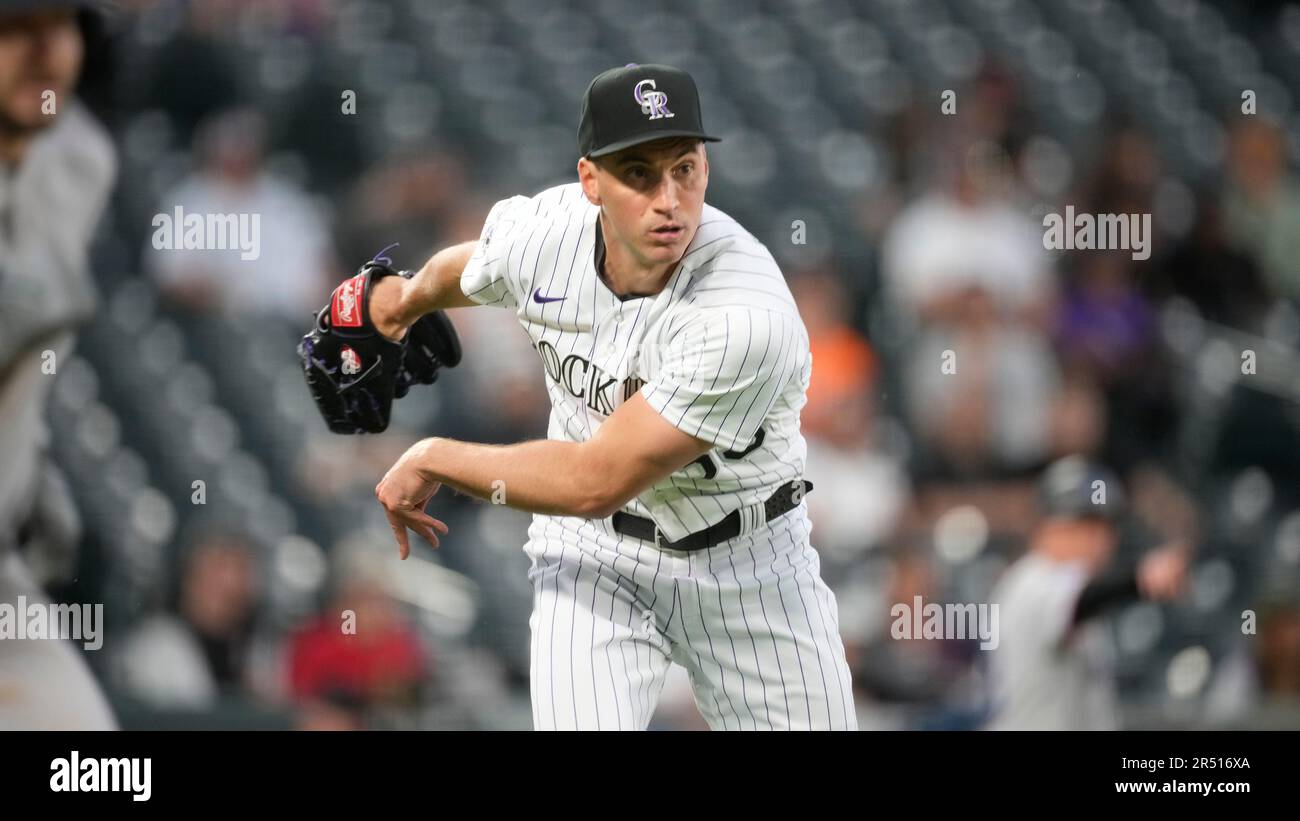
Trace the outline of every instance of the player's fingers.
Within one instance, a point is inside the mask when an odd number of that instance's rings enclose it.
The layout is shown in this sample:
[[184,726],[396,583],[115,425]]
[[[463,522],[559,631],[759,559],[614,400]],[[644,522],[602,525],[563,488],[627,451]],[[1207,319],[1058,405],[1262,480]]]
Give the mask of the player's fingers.
[[410,523],[411,529],[423,538],[435,550],[440,547],[440,542],[437,536],[430,527],[419,523]]
[[425,538],[436,550],[441,544],[435,532],[445,535],[449,530],[448,526],[443,522],[418,511],[407,511],[403,517],[407,526]]
[[432,517],[406,505],[398,506],[394,511],[394,514],[409,527],[413,527],[417,524],[428,526],[428,522],[432,521]]
[[449,531],[449,527],[444,522],[418,510],[409,512],[409,519],[436,530],[444,535]]
[[406,525],[390,512],[387,515],[390,525],[393,531],[399,547],[399,554],[401,559],[404,560],[409,556],[409,539],[406,529]]

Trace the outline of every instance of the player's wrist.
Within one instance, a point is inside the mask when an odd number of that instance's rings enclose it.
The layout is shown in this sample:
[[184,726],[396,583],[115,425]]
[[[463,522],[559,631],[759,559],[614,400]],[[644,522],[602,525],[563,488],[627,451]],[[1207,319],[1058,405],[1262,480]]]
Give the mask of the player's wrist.
[[418,442],[411,448],[412,466],[421,478],[427,481],[445,481],[445,477],[438,472],[437,467],[440,463],[438,456],[438,450],[444,440],[439,437],[429,437]]
[[418,316],[411,316],[409,287],[410,281],[403,277],[389,276],[374,283],[371,291],[369,308],[371,321],[380,334],[395,341],[400,341]]

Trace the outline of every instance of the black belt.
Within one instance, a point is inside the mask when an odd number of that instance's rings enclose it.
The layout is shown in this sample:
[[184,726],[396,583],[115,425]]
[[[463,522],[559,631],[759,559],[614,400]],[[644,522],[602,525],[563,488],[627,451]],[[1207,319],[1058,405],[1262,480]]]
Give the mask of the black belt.
[[[612,516],[612,525],[617,533],[654,543],[658,548],[682,551],[706,549],[740,535],[742,523],[741,514],[738,510],[732,512],[719,522],[703,530],[690,534],[675,542],[670,542],[663,539],[660,531],[651,519],[619,511]],[[813,484],[805,480],[795,480],[782,486],[764,502],[765,520],[769,522],[797,507],[805,494],[813,489]]]

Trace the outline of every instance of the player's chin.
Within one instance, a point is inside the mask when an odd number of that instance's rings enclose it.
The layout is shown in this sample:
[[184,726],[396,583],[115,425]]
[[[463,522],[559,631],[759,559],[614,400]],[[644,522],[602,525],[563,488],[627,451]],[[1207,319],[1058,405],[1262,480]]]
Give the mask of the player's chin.
[[652,232],[647,239],[645,248],[648,256],[655,261],[663,262],[671,261],[681,255],[687,245],[687,234],[684,230],[675,234],[663,235],[656,234]]
[[658,266],[675,264],[683,255],[684,249],[679,247],[654,245],[644,249],[643,258],[647,264]]

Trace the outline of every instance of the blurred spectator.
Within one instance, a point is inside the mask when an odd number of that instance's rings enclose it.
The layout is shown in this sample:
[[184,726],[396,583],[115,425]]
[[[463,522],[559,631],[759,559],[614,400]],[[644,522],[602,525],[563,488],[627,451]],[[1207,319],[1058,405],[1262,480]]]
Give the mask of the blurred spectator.
[[819,435],[809,435],[805,475],[816,484],[816,491],[807,497],[809,513],[816,534],[813,540],[816,547],[829,561],[850,562],[864,551],[885,541],[892,532],[907,502],[908,480],[898,460],[873,437],[874,427],[868,395],[862,393],[842,399],[829,427]]
[[1153,212],[1156,188],[1160,178],[1160,157],[1151,141],[1144,133],[1128,127],[1120,127],[1105,140],[1098,162],[1083,182],[1081,189],[1074,198],[1079,212],[1097,214],[1149,214]]
[[213,707],[219,698],[251,696],[252,672],[248,666],[254,638],[255,614],[260,595],[257,560],[248,541],[238,534],[224,530],[210,530],[199,537],[182,562],[174,610],[146,618],[130,633],[116,662],[119,685],[131,695],[157,708],[205,709]]
[[507,443],[545,434],[550,413],[547,382],[538,364],[538,356],[512,314],[500,311],[483,311],[467,308],[453,312],[454,321],[461,333],[464,348],[473,354],[466,356],[454,377],[467,381],[475,399],[454,415],[455,431],[447,434],[490,443]]
[[868,394],[875,384],[879,369],[875,353],[865,338],[848,322],[847,309],[849,303],[841,279],[826,272],[812,271],[791,278],[791,289],[808,334],[814,366],[807,394],[807,403],[801,412],[801,425],[805,435],[823,433],[832,425],[841,403],[855,400],[861,394]]
[[903,377],[911,426],[925,449],[924,473],[935,476],[973,476],[1012,473],[1037,463],[1052,453],[1053,409],[1058,401],[1062,378],[1046,341],[1035,332],[998,326],[986,295],[975,290],[968,295],[967,324],[957,330],[925,332],[914,345],[904,365]]
[[894,607],[904,605],[910,615],[918,596],[925,603],[943,602],[942,586],[930,554],[910,546],[897,557],[887,593],[881,603],[890,616],[879,620],[875,635],[851,653],[854,684],[864,702],[906,704],[934,709],[943,703],[967,668],[967,662],[956,641],[920,636],[897,638],[894,634],[896,617]]
[[289,691],[296,701],[351,705],[352,712],[358,715],[369,709],[384,707],[409,707],[416,703],[424,677],[431,672],[417,632],[406,620],[387,592],[372,575],[344,579],[330,602],[316,618],[295,633],[289,642]]
[[[297,326],[322,304],[334,279],[327,227],[311,200],[295,186],[263,169],[264,124],[260,113],[252,110],[233,110],[218,115],[201,127],[196,147],[201,168],[161,199],[159,217],[167,218],[160,228],[157,220],[144,254],[146,265],[166,295],[188,309],[282,316]],[[159,249],[151,245],[160,234],[181,232],[173,224],[178,210],[187,220],[196,215],[204,221],[231,214],[239,216],[239,237],[227,237],[226,248]]]
[[1018,80],[1006,66],[994,58],[985,61],[967,87],[956,91],[954,112],[937,112],[930,100],[917,97],[884,126],[882,137],[898,160],[891,166],[898,185],[909,198],[936,183],[935,172],[941,170],[946,158],[963,146],[977,144],[988,145],[1014,163],[1028,136],[1033,114],[1026,109]]
[[1271,289],[1265,282],[1255,261],[1247,254],[1230,244],[1225,234],[1222,210],[1216,198],[1203,195],[1198,204],[1197,214],[1189,235],[1177,245],[1146,283],[1151,293],[1157,299],[1179,296],[1188,299],[1205,319],[1242,330],[1258,332],[1262,317],[1267,308]]
[[873,440],[874,397],[879,368],[875,354],[865,338],[846,321],[847,296],[839,279],[825,272],[807,272],[791,281],[792,291],[809,335],[813,366],[807,402],[801,413],[802,429],[807,440],[808,454],[805,473],[816,485],[816,492],[808,496],[809,513],[817,533],[815,542],[820,552],[831,561],[847,561],[887,537],[906,499],[906,481],[900,465]]
[[1104,395],[1098,387],[1094,376],[1086,371],[1076,370],[1066,374],[1053,406],[1051,426],[1051,435],[1055,454],[1070,453],[1097,454],[1102,450],[1109,429],[1108,410]]
[[901,314],[917,323],[915,342],[907,346],[902,374],[911,425],[940,472],[966,473],[1022,467],[1036,463],[1050,453],[1050,408],[1060,380],[1046,336],[1047,311],[1054,291],[1041,244],[1041,233],[1004,199],[1011,181],[1004,155],[990,143],[972,145],[951,170],[949,185],[911,205],[891,228],[884,247],[884,272],[891,297]]
[[1274,293],[1293,299],[1300,299],[1300,187],[1290,170],[1285,135],[1277,125],[1269,120],[1247,117],[1238,121],[1231,131],[1228,156],[1228,180],[1223,199],[1223,211],[1226,234],[1230,240],[1246,250],[1260,267]]
[[974,78],[967,93],[961,95],[961,104],[957,107],[958,126],[955,130],[974,140],[987,141],[995,145],[1014,161],[1027,138],[1027,127],[1032,121],[1032,112],[1026,109],[1018,79],[1011,69],[994,58],[985,61]]
[[1061,300],[1055,328],[1059,355],[1073,388],[1099,391],[1105,402],[1104,446],[1100,436],[1091,441],[1058,442],[1057,451],[1095,452],[1101,444],[1108,460],[1124,471],[1137,462],[1160,453],[1175,428],[1166,366],[1155,343],[1155,313],[1137,284],[1129,252],[1121,251],[1093,251],[1075,256],[1077,269]]
[[[431,146],[421,146],[369,169],[359,180],[349,200],[355,210],[349,217],[345,230],[344,251],[349,262],[368,259],[383,246],[399,243],[402,251],[393,258],[401,260],[401,267],[417,269],[437,251],[452,243],[476,239],[481,230],[486,209],[466,208],[465,197],[466,181],[459,161]],[[473,216],[463,221],[458,214],[468,210]],[[463,222],[474,225],[466,235]]]
[[150,10],[156,25],[168,26],[173,17],[181,17],[179,30],[167,38],[148,65],[146,81],[134,87],[147,93],[137,105],[161,109],[167,113],[176,130],[176,139],[182,143],[190,143],[200,123],[215,112],[237,105],[241,100],[240,75],[229,47],[220,39],[223,27],[231,22],[228,13],[231,9],[228,0],[195,0],[181,4],[165,0]]
[[1041,241],[1041,231],[1006,200],[1012,181],[1006,155],[990,143],[973,143],[950,159],[946,181],[939,189],[920,198],[900,215],[886,238],[882,254],[886,281],[895,305],[925,325],[961,326],[984,310],[985,301],[999,321],[1043,326],[1053,287]]
[[1141,369],[1153,334],[1154,319],[1150,305],[1135,285],[1128,251],[1094,251],[1079,256],[1079,274],[1066,289],[1060,304],[1056,333],[1066,367],[1079,367],[1091,373],[1104,384],[1114,383]]
[[[347,190],[371,163],[371,153],[363,137],[363,130],[370,122],[343,110],[340,90],[354,84],[354,76],[331,67],[329,58],[324,52],[313,49],[309,56],[301,55],[301,59],[310,61],[302,87],[292,91],[282,113],[271,122],[269,146],[272,154],[284,152],[300,160],[305,182],[314,192],[329,196],[336,201],[346,201]],[[377,247],[367,250],[366,259],[376,251]]]

